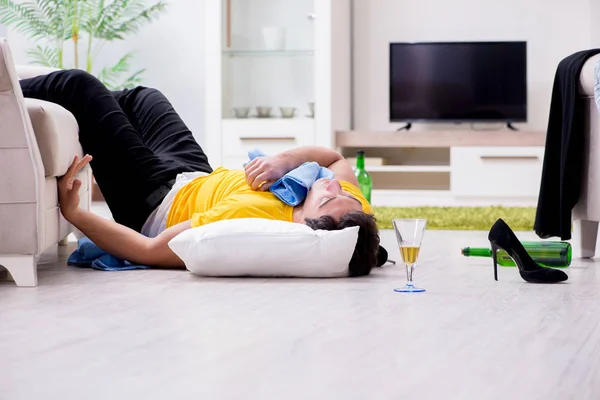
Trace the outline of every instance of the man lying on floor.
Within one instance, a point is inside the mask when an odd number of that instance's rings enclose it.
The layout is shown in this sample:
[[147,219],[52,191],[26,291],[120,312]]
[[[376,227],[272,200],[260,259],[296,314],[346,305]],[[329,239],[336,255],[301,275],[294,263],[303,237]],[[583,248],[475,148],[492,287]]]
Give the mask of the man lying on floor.
[[[184,268],[184,263],[168,246],[169,241],[183,231],[219,220],[241,218],[262,218],[306,224],[314,229],[336,230],[352,226],[360,226],[357,244],[349,266],[349,276],[367,275],[376,264],[379,241],[378,230],[369,205],[358,188],[358,183],[348,162],[336,152],[325,148],[305,147],[276,155],[256,158],[242,170],[212,169],[204,152],[167,99],[157,90],[143,87],[111,93],[96,77],[79,70],[67,70],[20,81],[24,96],[52,102],[64,107],[74,115],[79,125],[79,140],[86,155],[82,160],[75,159],[65,176],[59,179],[59,199],[61,211],[65,218],[101,248],[114,256],[136,263],[160,267]],[[304,202],[295,207],[285,204],[267,190],[275,181],[307,161],[314,161],[332,171],[335,179],[319,179],[313,185]],[[94,176],[114,217],[115,223],[79,208],[78,190],[81,184],[74,175],[90,162]]]

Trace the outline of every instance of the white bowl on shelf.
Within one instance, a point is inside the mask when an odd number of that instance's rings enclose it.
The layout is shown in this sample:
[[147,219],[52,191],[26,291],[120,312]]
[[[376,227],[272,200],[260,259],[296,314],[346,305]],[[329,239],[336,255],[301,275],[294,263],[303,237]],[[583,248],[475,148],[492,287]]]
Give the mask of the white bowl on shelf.
[[236,118],[248,118],[250,110],[250,107],[234,107],[233,109],[233,113]]
[[260,118],[270,118],[271,116],[272,107],[262,106],[258,106],[260,107],[256,107],[257,113],[257,117]]
[[294,107],[280,107],[280,110],[282,118],[293,118],[295,114],[296,108]]

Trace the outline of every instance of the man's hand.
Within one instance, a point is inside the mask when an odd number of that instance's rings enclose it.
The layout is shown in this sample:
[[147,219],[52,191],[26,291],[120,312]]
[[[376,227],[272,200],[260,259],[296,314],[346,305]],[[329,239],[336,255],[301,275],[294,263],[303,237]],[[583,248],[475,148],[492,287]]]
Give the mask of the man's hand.
[[337,178],[345,180],[353,184],[358,185],[357,181],[351,166],[347,162],[342,155],[333,150],[324,147],[306,146],[284,152],[274,156],[258,157],[248,164],[245,169],[247,183],[254,190],[266,191],[279,179],[287,173],[306,162],[316,162],[321,166],[327,167],[334,173]]
[[256,158],[245,166],[246,181],[253,190],[267,191],[271,186],[274,183],[294,168],[287,156],[284,153],[272,156],[265,156]]
[[78,194],[82,182],[78,179],[75,178],[76,174],[88,164],[93,158],[89,155],[85,155],[80,161],[76,155],[65,175],[58,179],[58,197],[61,211],[66,220],[70,220],[71,216],[77,211],[80,199]]

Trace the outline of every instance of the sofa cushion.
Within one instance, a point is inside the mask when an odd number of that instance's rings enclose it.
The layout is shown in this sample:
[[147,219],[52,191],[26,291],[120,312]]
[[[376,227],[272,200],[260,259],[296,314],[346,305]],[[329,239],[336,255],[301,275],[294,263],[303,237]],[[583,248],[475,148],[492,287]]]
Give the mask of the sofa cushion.
[[36,137],[42,158],[46,177],[58,177],[65,174],[75,155],[84,156],[78,138],[78,125],[73,115],[65,109],[57,104],[35,99],[26,98],[25,101]]

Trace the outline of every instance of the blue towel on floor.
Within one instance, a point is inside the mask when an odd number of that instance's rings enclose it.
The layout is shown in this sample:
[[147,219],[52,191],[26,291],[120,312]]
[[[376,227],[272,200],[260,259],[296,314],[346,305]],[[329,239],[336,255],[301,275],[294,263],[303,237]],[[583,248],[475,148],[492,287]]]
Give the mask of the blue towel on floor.
[[146,269],[150,268],[149,266],[133,264],[127,261],[118,258],[109,254],[100,248],[88,238],[86,237],[78,240],[78,248],[72,253],[68,259],[68,265],[80,267],[90,267],[94,269],[106,271],[118,271],[142,269]]
[[[328,169],[320,166],[315,162],[306,162],[297,168],[289,172],[273,184],[269,190],[283,202],[291,206],[296,206],[304,201],[310,189],[316,180],[323,178],[334,179],[334,173]],[[252,160],[265,154],[256,148],[248,153],[249,159]]]

